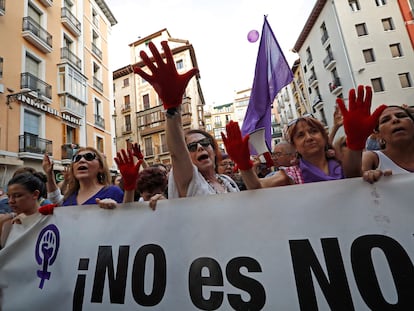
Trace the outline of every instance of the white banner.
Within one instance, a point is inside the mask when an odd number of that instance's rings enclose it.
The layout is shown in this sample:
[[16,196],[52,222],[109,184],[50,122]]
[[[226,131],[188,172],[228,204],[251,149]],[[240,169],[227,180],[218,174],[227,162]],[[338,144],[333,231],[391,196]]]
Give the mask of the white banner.
[[0,285],[3,289],[3,311],[18,310],[286,310],[414,310],[414,207],[414,173],[385,178],[373,185],[354,179],[275,188],[214,196],[160,201],[155,212],[144,203],[125,204],[114,210],[104,210],[94,206],[58,207],[54,214],[43,218],[0,252]]

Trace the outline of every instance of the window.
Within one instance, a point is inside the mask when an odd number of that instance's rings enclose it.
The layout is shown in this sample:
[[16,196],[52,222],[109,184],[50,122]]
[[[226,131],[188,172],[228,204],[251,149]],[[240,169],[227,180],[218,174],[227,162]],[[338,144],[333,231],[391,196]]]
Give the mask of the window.
[[93,24],[98,27],[99,27],[99,17],[97,11],[94,9],[92,9],[92,16]]
[[216,127],[221,127],[222,123],[221,125],[221,120],[220,116],[215,116],[214,120],[215,126]]
[[[62,65],[64,66],[59,67],[58,73],[59,77],[58,84],[58,93],[68,93],[72,95],[76,99],[80,101],[85,104],[87,103],[87,81],[85,77],[80,73],[72,68],[73,67],[66,65]],[[83,110],[79,105],[79,109]],[[83,114],[83,112],[79,111],[79,113]]]
[[39,77],[40,69],[40,60],[39,60],[34,56],[28,53],[26,53],[25,64],[25,71],[30,73],[36,77]]
[[99,99],[95,98],[94,101],[95,106],[94,104],[95,115],[100,116],[102,116],[102,103]]
[[402,57],[403,55],[401,47],[399,43],[395,43],[397,44],[391,44],[390,47],[391,54],[393,58]]
[[387,1],[385,0],[375,0],[377,6],[383,6],[387,4]]
[[154,153],[152,143],[152,137],[148,137],[144,139],[145,150],[145,154],[146,156],[150,156],[154,155]]
[[128,87],[129,85],[129,78],[125,78],[123,81],[123,87]]
[[382,23],[384,31],[388,31],[393,30],[395,29],[393,21],[391,17],[390,18],[386,18],[382,19]]
[[25,133],[29,133],[33,135],[39,136],[40,132],[40,115],[37,114],[27,110],[25,110],[24,113],[24,131]]
[[357,0],[348,0],[350,8],[351,8],[351,11],[355,12],[360,10],[360,8],[359,1]]
[[29,1],[27,15],[33,19],[37,24],[42,25],[41,20],[42,12],[38,9],[31,3]]
[[382,78],[373,78],[375,79],[371,79],[371,82],[373,89],[374,92],[381,92],[385,90],[384,87],[383,83]]
[[150,105],[149,94],[146,94],[142,96],[143,104],[144,111],[146,109],[148,109],[150,108]]
[[4,58],[0,57],[0,80],[3,76],[3,59]]
[[96,149],[103,154],[103,155],[105,159],[104,150],[104,141],[102,137],[98,137],[97,135],[96,140]]
[[398,75],[401,85],[402,88],[412,87],[412,83],[411,78],[409,73],[402,73]]
[[131,117],[128,113],[128,115],[125,115],[124,119],[125,123],[125,131],[129,131],[127,132],[131,131]]
[[325,23],[322,23],[321,27],[320,28],[322,37],[321,38],[322,44],[323,44],[327,41],[329,37],[327,29]]
[[313,61],[312,54],[309,46],[306,50],[307,60],[307,64],[309,64]]
[[176,62],[176,66],[177,70],[183,69],[184,65],[183,64],[183,60],[179,60]]
[[167,134],[164,133],[160,134],[161,148],[161,152],[164,153],[168,152],[168,149],[166,141],[166,135]]
[[366,63],[375,62],[375,58],[373,49],[372,48],[370,49],[363,50],[363,52],[364,58]]
[[359,36],[363,36],[368,34],[367,28],[365,23],[363,23],[355,25],[357,34]]
[[129,106],[130,104],[130,95],[126,95],[125,97],[124,95],[124,102],[125,106]]

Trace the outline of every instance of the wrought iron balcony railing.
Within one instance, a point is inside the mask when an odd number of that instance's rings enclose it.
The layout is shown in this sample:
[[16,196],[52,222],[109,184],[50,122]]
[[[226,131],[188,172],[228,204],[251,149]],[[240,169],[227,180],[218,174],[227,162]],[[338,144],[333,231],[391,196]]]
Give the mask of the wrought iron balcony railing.
[[25,132],[24,134],[19,136],[19,152],[26,152],[38,154],[43,154],[48,153],[50,156],[52,153],[52,141],[46,139],[40,138],[36,135],[29,133]]
[[62,23],[67,26],[68,29],[74,34],[78,36],[81,34],[81,24],[77,18],[75,16],[70,10],[70,9],[66,7],[62,7],[61,9],[61,13]]
[[105,128],[105,122],[104,118],[100,115],[95,114],[94,116],[95,118],[95,125],[101,127],[101,128]]
[[44,52],[52,52],[52,35],[39,25],[34,19],[29,16],[23,18],[23,22],[22,27],[23,35],[26,39],[39,48]]
[[66,60],[67,60],[72,64],[78,69],[81,71],[82,69],[82,64],[81,59],[74,54],[68,47],[64,47],[62,48],[61,49],[61,59]]
[[92,50],[95,55],[100,59],[102,59],[102,52],[95,43],[92,42]]
[[52,94],[52,86],[48,84],[42,80],[32,74],[28,72],[23,72],[25,73],[21,73],[21,89],[29,89],[34,91],[41,95],[45,96],[46,98],[51,99],[52,97],[51,92]]
[[93,77],[93,86],[100,91],[103,92],[103,83],[98,79],[99,78]]

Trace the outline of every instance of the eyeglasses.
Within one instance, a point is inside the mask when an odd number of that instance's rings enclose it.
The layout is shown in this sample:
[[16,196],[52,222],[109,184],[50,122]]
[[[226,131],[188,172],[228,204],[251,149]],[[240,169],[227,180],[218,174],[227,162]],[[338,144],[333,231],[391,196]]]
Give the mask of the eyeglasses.
[[86,161],[94,161],[92,160],[96,159],[96,154],[92,152],[87,152],[89,153],[82,154],[78,154],[73,157],[72,161],[75,163],[79,162],[83,157]]
[[295,124],[299,121],[305,118],[314,118],[314,117],[311,113],[307,113],[303,115],[296,119],[290,121],[287,125],[288,128]]
[[286,155],[290,155],[293,153],[285,153],[279,152],[275,152],[271,154],[275,157],[280,157]]
[[203,139],[195,142],[194,142],[187,144],[187,147],[190,152],[194,152],[197,151],[198,145],[199,144],[204,148],[206,148],[211,145],[211,143],[210,139],[206,138]]
[[219,165],[223,167],[227,167],[228,166],[233,167],[236,165],[232,162],[221,162]]

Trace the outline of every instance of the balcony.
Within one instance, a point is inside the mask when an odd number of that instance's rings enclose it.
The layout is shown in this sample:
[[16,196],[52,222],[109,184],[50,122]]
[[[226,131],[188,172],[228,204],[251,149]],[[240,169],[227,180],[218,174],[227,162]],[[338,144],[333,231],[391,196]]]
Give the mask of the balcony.
[[73,65],[80,71],[82,71],[82,64],[81,59],[74,54],[68,47],[64,47],[62,48],[61,49],[61,58],[62,60],[66,60],[70,62]]
[[317,81],[316,73],[315,75],[314,73],[309,77],[308,82],[311,87],[315,87],[318,83],[318,79]]
[[61,147],[61,156],[62,164],[67,165],[65,164],[70,164],[72,161],[73,155],[77,152],[77,148],[79,148],[80,147],[76,144],[72,144],[63,144]]
[[123,135],[128,134],[132,132],[132,128],[131,124],[126,124],[122,126],[121,130]]
[[22,30],[22,34],[23,38],[24,38],[35,46],[40,50],[45,53],[50,53],[52,50],[52,35],[50,34],[44,29],[36,22],[32,18],[28,16],[23,18]]
[[70,9],[66,7],[62,7],[61,10],[61,21],[64,26],[75,36],[79,37],[81,34],[81,24],[77,18],[73,14],[70,10]]
[[93,84],[94,88],[95,88],[101,92],[103,92],[103,83],[95,77],[93,77]]
[[[142,111],[137,112],[138,130],[142,136],[143,136],[164,131],[165,127],[164,123],[165,119],[165,115],[163,106],[159,105]],[[181,106],[182,110],[182,122],[183,126],[189,126],[191,123],[191,99],[187,97],[183,99],[183,102]]]
[[322,44],[326,44],[325,43],[329,38],[329,36],[327,32],[324,32],[321,38],[321,39]]
[[51,7],[53,4],[53,0],[39,0],[43,5],[47,7]]
[[38,96],[41,95],[45,97],[50,100],[51,100],[52,87],[50,85],[28,72],[23,72],[25,73],[21,73],[21,89],[28,89],[34,91],[38,93]]
[[332,53],[328,53],[328,55],[324,58],[323,63],[324,64],[324,68],[328,70],[332,69],[332,68],[336,63],[336,61],[333,56]]
[[336,77],[333,81],[328,84],[330,92],[334,95],[337,95],[341,93],[343,88],[341,84],[340,78]]
[[0,16],[4,16],[5,14],[5,0],[0,0]]
[[100,115],[95,114],[94,116],[95,120],[94,124],[99,127],[103,129],[105,129],[105,122],[104,118]]
[[121,109],[121,113],[126,113],[131,111],[131,105],[129,104],[125,104]]
[[36,135],[25,132],[24,135],[19,135],[19,158],[27,157],[32,158],[37,158],[41,159],[45,153],[52,155],[52,141],[40,138]]
[[101,61],[102,59],[102,52],[95,43],[92,42],[92,51]]
[[84,119],[86,114],[85,109],[85,105],[75,97],[67,93],[63,93],[65,94],[59,94],[60,105],[60,109],[62,113],[68,113],[77,117],[80,119]]
[[313,98],[312,105],[313,106],[314,106],[321,102],[322,102],[322,98],[321,95],[317,95]]

